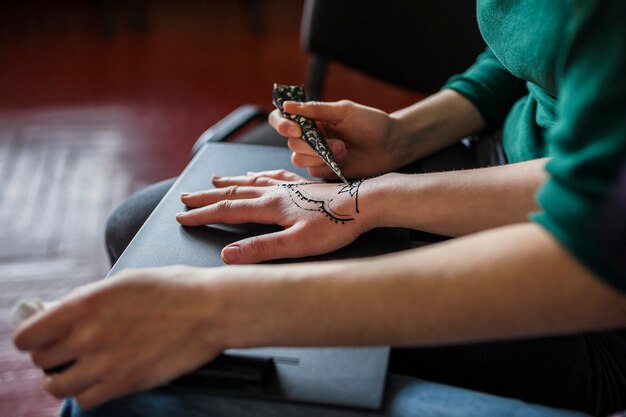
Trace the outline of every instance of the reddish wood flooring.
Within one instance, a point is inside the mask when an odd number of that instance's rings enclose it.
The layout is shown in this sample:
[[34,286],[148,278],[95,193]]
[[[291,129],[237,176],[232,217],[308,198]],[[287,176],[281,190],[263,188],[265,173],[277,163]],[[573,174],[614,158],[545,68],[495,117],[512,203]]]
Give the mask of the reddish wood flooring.
[[[202,131],[242,103],[255,103],[269,108],[272,82],[301,83],[305,79],[306,55],[299,49],[298,36],[301,0],[264,1],[264,31],[258,35],[252,28],[252,17],[246,1],[165,1],[145,2],[145,29],[135,34],[126,22],[128,13],[121,5],[114,13],[115,33],[110,37],[103,37],[98,12],[86,6],[94,2],[66,1],[55,2],[33,1],[4,5],[0,21],[0,417],[57,416],[59,403],[40,389],[40,372],[31,365],[27,357],[15,351],[11,344],[10,307],[21,297],[34,295],[53,300],[77,286],[103,278],[108,269],[103,244],[102,229],[108,214],[124,197],[142,185],[177,174],[186,164],[192,143]],[[331,67],[326,99],[349,98],[390,111],[418,99],[418,95],[384,85],[340,66]]]

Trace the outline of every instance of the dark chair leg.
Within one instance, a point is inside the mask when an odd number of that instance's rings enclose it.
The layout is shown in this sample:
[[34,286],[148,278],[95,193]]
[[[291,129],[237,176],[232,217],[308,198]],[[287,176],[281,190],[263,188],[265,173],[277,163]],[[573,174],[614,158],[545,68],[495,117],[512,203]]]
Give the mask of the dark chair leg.
[[260,35],[264,33],[265,29],[265,7],[264,0],[247,0],[252,26],[253,31],[256,35]]
[[144,30],[145,26],[145,9],[143,0],[129,0],[129,13],[130,23],[132,31],[136,33],[140,33]]
[[306,93],[308,100],[320,100],[322,96],[327,67],[327,60],[313,53],[310,58],[307,77]]
[[114,16],[114,6],[112,0],[94,0],[93,2],[96,8],[97,9],[103,35],[108,38],[113,37],[115,31]]

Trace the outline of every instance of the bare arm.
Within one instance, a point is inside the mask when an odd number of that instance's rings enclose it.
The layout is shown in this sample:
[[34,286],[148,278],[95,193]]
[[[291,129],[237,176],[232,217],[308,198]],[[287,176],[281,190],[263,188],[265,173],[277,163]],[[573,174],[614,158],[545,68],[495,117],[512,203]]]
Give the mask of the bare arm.
[[[411,106],[391,114],[346,100],[331,103],[319,102],[297,103],[288,101],[284,105],[286,111],[293,114],[299,114],[315,120],[327,139],[330,146],[345,174],[352,178],[360,178],[389,172],[452,144],[469,135],[477,133],[485,127],[485,122],[475,106],[467,99],[453,90],[444,90]],[[307,168],[312,176],[334,178],[334,174],[325,165],[316,153],[300,137],[300,127],[293,121],[283,118],[277,110],[270,114],[269,123],[282,135],[288,137],[288,145],[293,152],[292,162],[297,166]]]
[[401,152],[407,160],[401,161],[405,164],[429,155],[457,142],[464,137],[476,134],[485,128],[486,124],[482,116],[472,102],[454,90],[446,89],[408,107],[389,114],[395,124],[393,135],[393,140],[398,146],[397,151]]
[[220,223],[234,224],[251,222],[282,225],[284,230],[235,242],[225,247],[222,253],[223,260],[230,264],[254,263],[272,259],[310,256],[329,252],[344,246],[366,231],[376,227],[403,227],[452,236],[460,236],[500,226],[526,221],[528,214],[536,209],[533,195],[546,178],[544,168],[545,160],[535,160],[506,166],[427,174],[389,174],[368,180],[353,182],[351,187],[335,184],[314,183],[272,186],[290,181],[304,180],[295,174],[280,170],[252,174],[247,176],[214,178],[213,182],[218,188],[182,196],[182,202],[194,210],[177,215],[177,219],[182,225],[191,226]]
[[159,385],[206,362],[228,347],[328,345],[403,345],[420,346],[557,334],[626,327],[626,297],[605,285],[564,251],[550,235],[537,225],[526,223],[501,228],[421,249],[365,260],[274,266],[245,266],[204,269],[182,267],[130,270],[120,273],[119,278],[97,283],[71,295],[50,311],[32,318],[19,328],[15,336],[16,346],[30,351],[34,362],[45,369],[71,362],[77,363],[60,374],[51,375],[45,382],[46,390],[59,397],[75,396],[82,408],[89,408],[115,397]]
[[[367,260],[279,267],[272,267],[265,272],[250,267],[248,276],[273,276],[259,292],[249,292],[250,298],[236,303],[251,311],[224,314],[226,324],[221,335],[232,346],[285,345],[357,345],[361,344],[428,345],[546,335],[613,328],[626,326],[626,297],[602,283],[567,253],[547,232],[537,225],[527,223],[498,229],[417,250]],[[247,329],[235,332],[231,329]]]
[[408,175],[398,174],[389,174],[368,182],[372,205],[374,226],[404,227],[452,236],[459,236],[509,224],[526,221],[529,213],[537,209],[533,196],[547,177],[544,167],[547,159],[539,159],[515,164],[470,170]]

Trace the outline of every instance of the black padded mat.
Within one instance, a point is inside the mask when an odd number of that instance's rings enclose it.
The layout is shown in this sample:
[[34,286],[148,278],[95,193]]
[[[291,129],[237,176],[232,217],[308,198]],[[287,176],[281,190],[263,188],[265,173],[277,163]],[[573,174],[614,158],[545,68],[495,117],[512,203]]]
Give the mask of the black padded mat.
[[[243,362],[262,363],[267,360],[273,365],[269,379],[251,383],[258,371],[253,368],[241,371],[240,381],[230,376],[213,378],[217,374],[231,373],[242,361],[238,360],[212,371],[210,365],[180,379],[174,387],[210,393],[224,393],[270,399],[276,399],[338,405],[363,408],[380,408],[383,397],[389,351],[386,347],[336,348],[270,348],[226,351],[224,357],[246,358]],[[191,192],[212,188],[211,175],[230,176],[241,175],[247,172],[283,168],[305,175],[303,170],[294,169],[290,163],[290,152],[287,148],[223,143],[209,143],[199,151],[151,215],[112,269],[109,276],[127,267],[150,267],[180,264],[204,267],[213,267],[225,265],[220,256],[221,249],[227,244],[246,237],[278,229],[276,227],[253,224],[236,225],[218,225],[191,228],[181,226],[175,219],[175,214],[186,209],[180,200],[181,191]],[[333,260],[378,255],[408,248],[409,231],[398,229],[376,229],[363,235],[346,247],[326,255],[308,258],[283,260],[278,262],[299,262],[313,260]]]
[[[281,168],[285,168],[305,176],[307,171],[292,167],[290,163],[290,152],[287,148],[219,143],[210,143],[203,148],[190,163],[148,219],[110,272],[109,276],[126,267],[149,267],[179,264],[208,267],[225,265],[220,256],[221,249],[228,244],[247,237],[278,230],[279,227],[255,224],[233,225],[214,225],[203,227],[183,227],[175,219],[175,214],[187,209],[179,198],[181,191],[192,192],[213,188],[211,181],[212,175],[228,176],[243,175],[248,171],[260,171]],[[408,245],[409,233],[403,229],[381,228],[365,233],[350,245],[329,254],[314,257],[273,261],[274,263],[297,262],[316,260],[334,260],[377,255],[406,249]]]

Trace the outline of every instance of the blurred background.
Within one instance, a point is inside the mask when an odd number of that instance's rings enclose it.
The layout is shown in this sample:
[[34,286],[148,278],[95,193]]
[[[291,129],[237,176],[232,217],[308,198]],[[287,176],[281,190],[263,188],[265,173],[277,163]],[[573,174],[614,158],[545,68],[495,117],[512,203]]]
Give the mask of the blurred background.
[[[109,270],[103,243],[103,229],[107,216],[126,196],[146,184],[177,175],[188,162],[192,144],[202,132],[241,104],[252,103],[271,109],[272,83],[300,84],[305,82],[307,58],[298,41],[303,0],[141,0],[109,1],[101,0],[1,1],[0,6],[0,417],[56,416],[59,403],[41,389],[41,374],[28,359],[13,348],[11,338],[10,308],[21,297],[38,296],[47,301],[58,298],[76,286],[102,279]],[[392,87],[333,63],[326,82],[325,101],[347,98],[392,112],[419,99],[418,94]]]

